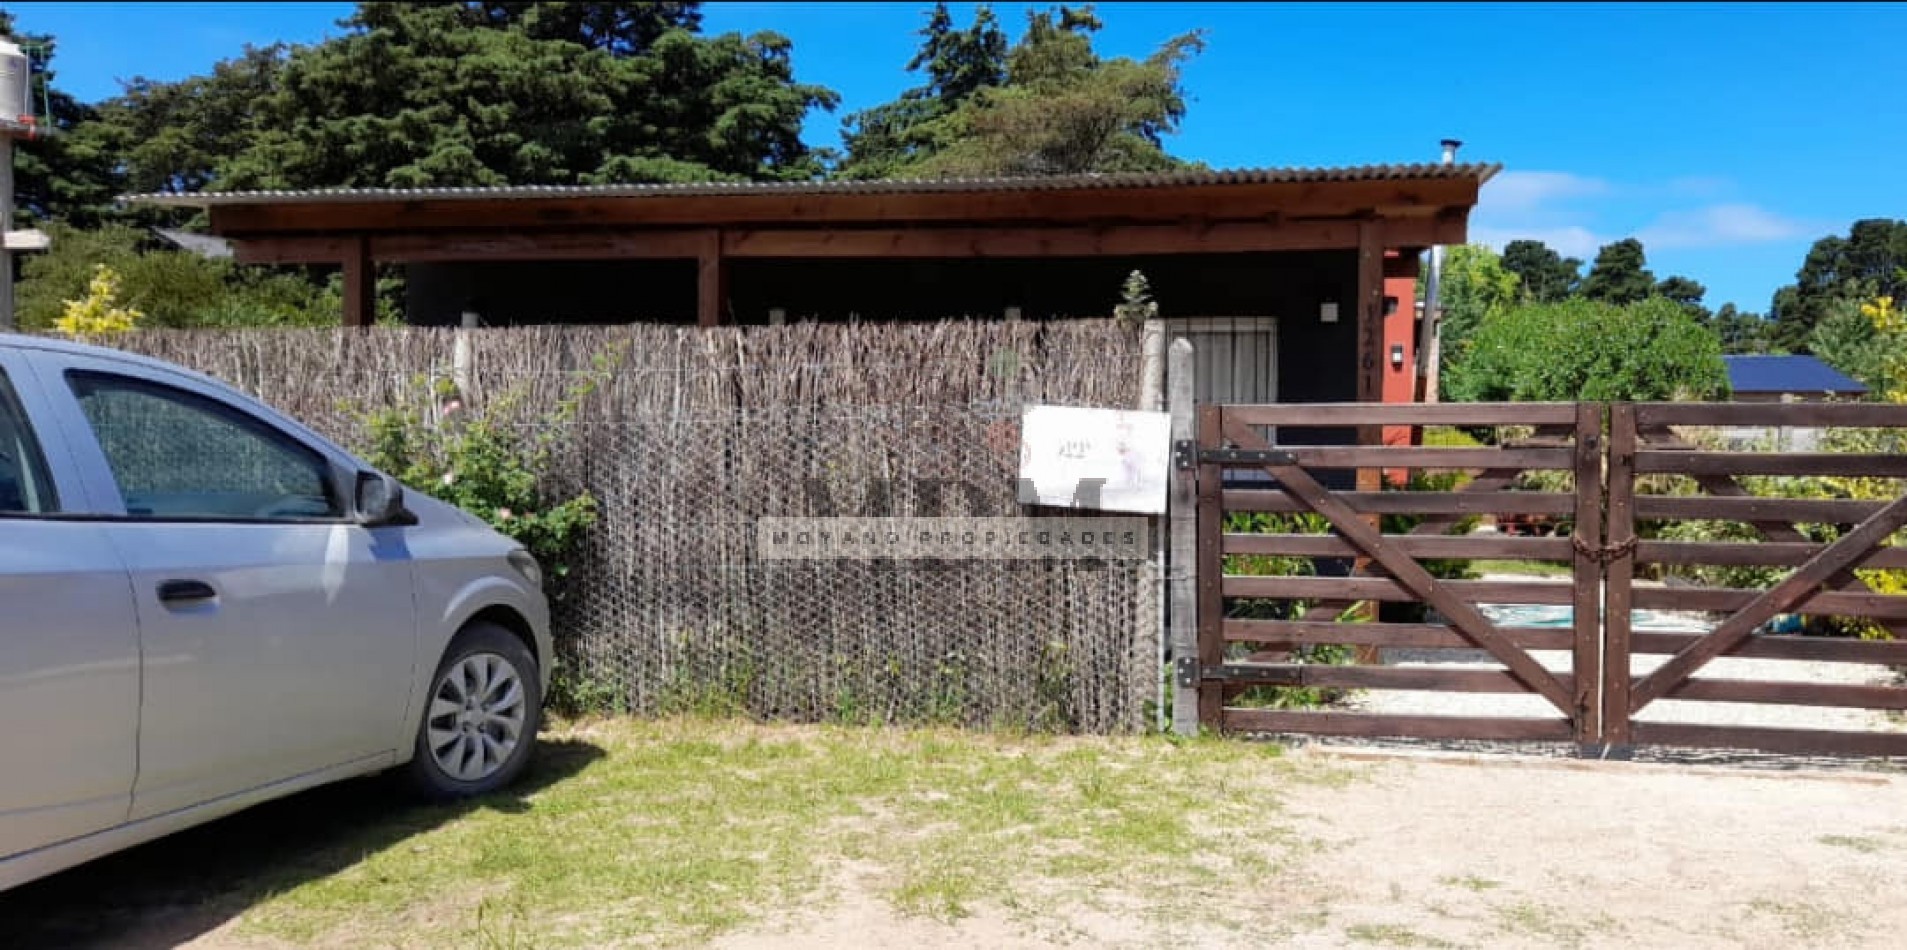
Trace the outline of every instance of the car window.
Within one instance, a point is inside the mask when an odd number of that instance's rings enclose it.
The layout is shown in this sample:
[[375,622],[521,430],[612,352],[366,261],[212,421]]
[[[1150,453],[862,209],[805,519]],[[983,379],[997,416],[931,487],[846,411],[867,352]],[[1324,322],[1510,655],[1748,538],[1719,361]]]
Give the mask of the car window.
[[103,373],[69,372],[68,380],[102,448],[130,516],[155,518],[292,519],[338,517],[342,511],[322,456],[261,421],[220,402],[152,382]]
[[43,455],[15,392],[4,371],[0,371],[0,515],[37,514],[58,511],[56,495]]

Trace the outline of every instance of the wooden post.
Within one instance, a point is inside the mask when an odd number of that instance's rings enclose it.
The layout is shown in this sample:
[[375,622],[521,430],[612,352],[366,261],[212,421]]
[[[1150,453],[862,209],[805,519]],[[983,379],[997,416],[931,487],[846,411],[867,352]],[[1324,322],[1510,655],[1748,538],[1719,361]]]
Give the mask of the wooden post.
[[[1383,301],[1384,240],[1380,220],[1366,219],[1358,222],[1357,282],[1354,317],[1357,321],[1356,388],[1358,402],[1381,403],[1384,366],[1383,341],[1384,308]],[[1372,467],[1356,469],[1356,489],[1361,492],[1374,492],[1382,490],[1382,469]],[[1360,425],[1356,439],[1360,445],[1377,446],[1382,444],[1382,426]],[[1360,646],[1355,649],[1356,663],[1375,664],[1380,660],[1380,648],[1373,646]],[[1369,559],[1361,557],[1354,561],[1352,574],[1362,575],[1368,572]],[[1373,601],[1367,608],[1371,620],[1376,620],[1380,606]],[[1380,516],[1370,515],[1365,519],[1375,530],[1381,526]]]
[[[1603,658],[1603,699],[1602,732],[1604,745],[1619,757],[1625,757],[1633,741],[1631,722],[1631,646],[1633,551],[1612,559],[1605,567]],[[1634,493],[1637,434],[1635,407],[1631,402],[1611,405],[1608,464],[1607,540],[1610,545],[1624,545],[1635,536]]]
[[[1223,619],[1223,554],[1222,465],[1200,463],[1197,467],[1197,539],[1198,549],[1197,662],[1201,676],[1203,669],[1218,667],[1224,660]],[[1223,728],[1223,685],[1218,682],[1206,682],[1201,679],[1197,686],[1198,721],[1203,726],[1215,730]],[[1215,404],[1197,405],[1197,437],[1194,449],[1219,446],[1222,435],[1222,406]]]
[[1598,706],[1603,663],[1602,624],[1603,563],[1598,559],[1585,556],[1584,550],[1600,550],[1603,534],[1602,485],[1603,478],[1602,403],[1578,403],[1576,413],[1574,473],[1575,489],[1574,541],[1577,548],[1573,558],[1573,621],[1572,690],[1577,743],[1582,749],[1601,743],[1602,715]]
[[723,324],[727,306],[727,266],[722,250],[722,236],[719,230],[712,229],[702,233],[698,247],[698,279],[697,310],[698,324],[703,327],[713,327]]
[[343,280],[344,288],[342,322],[343,326],[361,328],[370,326],[376,318],[376,281],[375,264],[371,257],[368,239],[360,234],[349,241],[343,263]]
[[[1168,586],[1170,655],[1175,669],[1188,658],[1197,659],[1199,648],[1198,612],[1200,608],[1197,469],[1174,464],[1168,510],[1170,539]],[[1170,345],[1167,363],[1168,388],[1167,407],[1171,417],[1170,435],[1175,444],[1197,441],[1193,346],[1183,337]],[[1197,735],[1200,719],[1197,687],[1175,678],[1172,709],[1172,730],[1182,736]]]

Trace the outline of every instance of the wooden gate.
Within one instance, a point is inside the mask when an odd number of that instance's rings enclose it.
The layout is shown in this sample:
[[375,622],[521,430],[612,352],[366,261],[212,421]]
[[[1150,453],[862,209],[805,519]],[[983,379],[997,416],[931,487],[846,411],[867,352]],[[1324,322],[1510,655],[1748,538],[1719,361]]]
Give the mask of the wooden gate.
[[[1886,724],[1860,729],[1718,724],[1715,716],[1652,716],[1655,702],[1907,710],[1907,682],[1781,680],[1769,675],[1695,676],[1723,657],[1907,668],[1907,550],[1889,543],[1907,522],[1907,406],[1798,404],[1389,404],[1204,405],[1175,409],[1174,561],[1196,563],[1196,583],[1175,600],[1175,678],[1185,698],[1179,721],[1232,731],[1505,740],[1571,740],[1596,749],[1644,744],[1750,748],[1801,754],[1907,755],[1907,731]],[[1714,450],[1717,427],[1876,433],[1845,452]],[[1374,445],[1378,426],[1439,426],[1451,431],[1493,430],[1487,444],[1460,447]],[[1848,635],[1865,625],[1899,639],[1794,635],[1769,628],[1796,616],[1832,617]],[[1517,694],[1522,710],[1465,716],[1460,694]],[[1451,700],[1399,708],[1369,697],[1396,690],[1444,692]],[[1468,580],[1456,567],[1488,561],[1495,572],[1529,573],[1530,580]],[[1363,706],[1319,705],[1318,691],[1363,691]],[[1478,663],[1412,664],[1418,659],[1458,650]],[[1378,484],[1381,472],[1412,471],[1410,484]],[[1816,480],[1806,485],[1765,483],[1772,478]],[[1479,519],[1493,519],[1496,531],[1473,531]]]
[[[1881,430],[1907,428],[1907,405],[1658,403],[1611,406],[1608,530],[1621,556],[1610,561],[1607,582],[1604,699],[1605,741],[1613,745],[1646,744],[1757,749],[1798,754],[1907,755],[1907,733],[1873,728],[1858,730],[1650,721],[1635,718],[1660,700],[1891,710],[1907,710],[1907,687],[1888,683],[1694,677],[1722,656],[1907,668],[1907,584],[1896,583],[1893,594],[1877,593],[1857,570],[1907,568],[1907,549],[1887,545],[1907,517],[1907,459]],[[1697,428],[1741,427],[1770,432],[1835,430],[1854,443],[1848,452],[1701,451],[1685,436]],[[1633,610],[1705,611],[1724,618],[1705,633],[1633,631]],[[1808,615],[1835,620],[1847,637],[1801,636],[1763,632],[1770,620]],[[1638,569],[1705,569],[1723,582],[1695,587],[1636,583]],[[1839,497],[1781,497],[1754,479],[1816,479],[1804,494]],[[1709,526],[1701,535],[1737,534],[1742,540],[1675,540],[1693,522]],[[1862,626],[1892,634],[1893,640],[1859,639]]]
[[[1597,602],[1601,586],[1602,460],[1600,407],[1586,404],[1398,405],[1355,404],[1199,405],[1196,437],[1176,444],[1183,486],[1196,489],[1197,605],[1196,655],[1178,657],[1177,682],[1196,691],[1200,724],[1227,730],[1437,738],[1591,740],[1599,735]],[[1292,690],[1430,690],[1460,693],[1521,693],[1536,697],[1531,715],[1471,717],[1280,709]],[[1513,437],[1491,447],[1423,447],[1356,444],[1375,426],[1427,425],[1502,428]],[[1435,575],[1437,559],[1491,559],[1562,565],[1558,579],[1494,584]],[[1392,651],[1472,649],[1499,669],[1429,669],[1385,664]],[[1480,605],[1571,605],[1575,620],[1567,627],[1518,626],[1490,619]],[[1477,473],[1459,486],[1424,482],[1379,488],[1379,472]],[[1479,516],[1494,516],[1548,536],[1479,535],[1467,531]],[[1330,648],[1349,649],[1358,663],[1309,662]],[[1270,477],[1247,482],[1227,476],[1249,469]],[[1533,650],[1560,651],[1558,662],[1540,662]],[[1528,476],[1551,483],[1534,491],[1519,481]]]

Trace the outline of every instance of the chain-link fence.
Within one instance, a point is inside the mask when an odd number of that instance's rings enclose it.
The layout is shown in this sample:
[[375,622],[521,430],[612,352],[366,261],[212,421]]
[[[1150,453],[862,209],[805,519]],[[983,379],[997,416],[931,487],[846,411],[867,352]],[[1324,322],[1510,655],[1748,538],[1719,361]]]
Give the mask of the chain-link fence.
[[427,407],[440,380],[456,379],[472,409],[516,393],[530,415],[555,403],[584,372],[604,373],[560,438],[548,481],[557,494],[588,490],[601,505],[557,604],[557,637],[569,687],[635,712],[710,707],[800,719],[951,722],[1108,732],[1140,728],[1160,678],[1157,579],[1151,563],[1132,559],[773,559],[757,550],[757,519],[880,515],[1036,518],[1055,513],[1017,505],[1018,423],[1024,404],[1129,407],[1139,395],[1140,336],[1109,321],[947,323],[819,325],[705,330],[662,326],[540,327],[470,331],[402,329],[291,331],[146,331],[118,339],[116,344],[206,371],[259,396],[348,446],[361,446],[360,412],[387,406]]

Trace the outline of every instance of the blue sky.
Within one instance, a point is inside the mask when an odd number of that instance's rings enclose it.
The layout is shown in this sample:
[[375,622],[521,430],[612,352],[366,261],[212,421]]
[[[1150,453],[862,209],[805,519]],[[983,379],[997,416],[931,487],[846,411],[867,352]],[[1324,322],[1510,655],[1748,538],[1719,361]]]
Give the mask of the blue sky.
[[[1218,166],[1321,165],[1432,160],[1443,136],[1465,140],[1462,158],[1505,165],[1472,218],[1472,237],[1489,244],[1529,235],[1586,260],[1600,243],[1630,235],[1642,237],[1657,276],[1682,273],[1707,284],[1711,307],[1729,300],[1759,312],[1776,287],[1791,280],[1810,242],[1861,217],[1907,217],[1907,86],[1907,5],[1660,4],[1624,5],[1102,3],[1102,53],[1142,56],[1176,33],[1202,27],[1209,47],[1186,71],[1192,109],[1171,151]],[[58,84],[86,100],[112,95],[132,75],[172,79],[199,72],[248,43],[313,42],[333,32],[350,3],[38,3],[12,5],[25,29],[58,36]],[[841,114],[889,99],[914,81],[903,69],[929,3],[709,3],[704,22],[710,32],[774,30],[794,39],[797,76],[842,92],[840,112],[811,116],[807,138],[816,145],[835,142]],[[998,3],[995,11],[1016,36],[1029,4]],[[954,4],[958,21],[967,23],[973,5]]]

